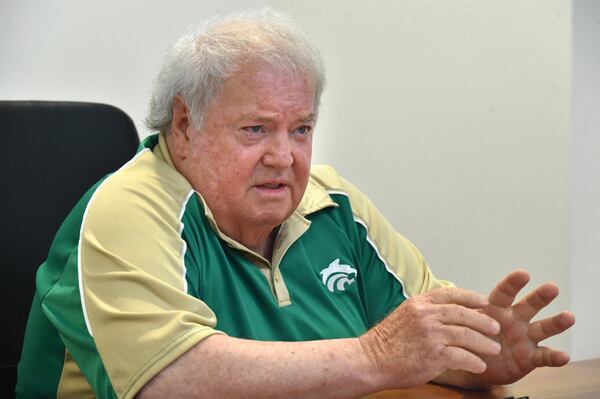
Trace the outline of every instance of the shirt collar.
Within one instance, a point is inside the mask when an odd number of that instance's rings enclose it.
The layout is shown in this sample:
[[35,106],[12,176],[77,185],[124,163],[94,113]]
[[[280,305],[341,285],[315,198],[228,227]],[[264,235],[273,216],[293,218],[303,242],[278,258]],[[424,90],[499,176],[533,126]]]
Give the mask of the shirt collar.
[[158,136],[158,145],[156,146],[154,151],[156,155],[157,156],[164,161],[168,163],[171,167],[175,169],[175,167],[172,161],[169,151],[165,136],[165,134],[161,132]]
[[295,212],[304,217],[310,214],[331,206],[338,207],[339,205],[332,200],[329,194],[324,187],[317,183],[314,179],[310,178],[306,189],[302,199]]

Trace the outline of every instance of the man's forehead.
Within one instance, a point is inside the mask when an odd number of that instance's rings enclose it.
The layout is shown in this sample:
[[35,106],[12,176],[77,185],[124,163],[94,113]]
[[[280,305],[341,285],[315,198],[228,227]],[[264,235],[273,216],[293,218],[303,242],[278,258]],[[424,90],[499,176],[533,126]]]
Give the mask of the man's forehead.
[[317,112],[316,106],[314,84],[306,77],[295,71],[261,63],[245,63],[234,72],[224,83],[221,91],[209,109],[208,114],[215,110],[217,114],[226,115],[233,121],[251,121],[255,123],[261,123],[277,122],[284,119],[295,122],[310,123],[315,121]]
[[278,81],[288,87],[296,87],[299,89],[303,87],[309,87],[314,91],[316,82],[313,79],[299,71],[291,69],[281,65],[272,64],[259,60],[251,61],[247,60],[238,64],[237,68],[224,81],[224,85],[239,84],[257,86],[270,82]]

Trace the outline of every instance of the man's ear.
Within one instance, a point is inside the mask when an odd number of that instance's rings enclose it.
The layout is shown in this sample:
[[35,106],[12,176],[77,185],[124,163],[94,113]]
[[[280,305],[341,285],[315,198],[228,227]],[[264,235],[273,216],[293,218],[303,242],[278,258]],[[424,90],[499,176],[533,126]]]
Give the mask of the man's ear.
[[173,100],[172,113],[172,119],[168,134],[166,135],[169,148],[172,158],[176,158],[183,159],[187,158],[187,149],[189,148],[190,134],[192,134],[192,124],[188,106],[184,98],[180,95],[176,95]]

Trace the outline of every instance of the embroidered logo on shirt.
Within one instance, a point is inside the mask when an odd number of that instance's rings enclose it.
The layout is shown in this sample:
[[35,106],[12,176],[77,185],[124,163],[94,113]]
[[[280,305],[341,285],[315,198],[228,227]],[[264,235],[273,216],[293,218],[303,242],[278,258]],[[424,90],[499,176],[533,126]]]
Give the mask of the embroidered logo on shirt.
[[323,283],[330,292],[343,291],[354,282],[357,274],[357,270],[348,265],[340,264],[340,259],[338,258],[331,262],[327,268],[323,269],[320,273]]

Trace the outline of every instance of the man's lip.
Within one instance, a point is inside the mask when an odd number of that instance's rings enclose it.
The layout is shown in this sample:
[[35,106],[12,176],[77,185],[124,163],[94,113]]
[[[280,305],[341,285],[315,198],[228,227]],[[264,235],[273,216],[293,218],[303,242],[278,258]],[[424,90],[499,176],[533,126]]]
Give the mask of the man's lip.
[[284,186],[288,186],[288,184],[284,182],[265,182],[254,185],[257,187],[261,187],[265,188],[267,186],[277,186],[277,188],[283,187]]

